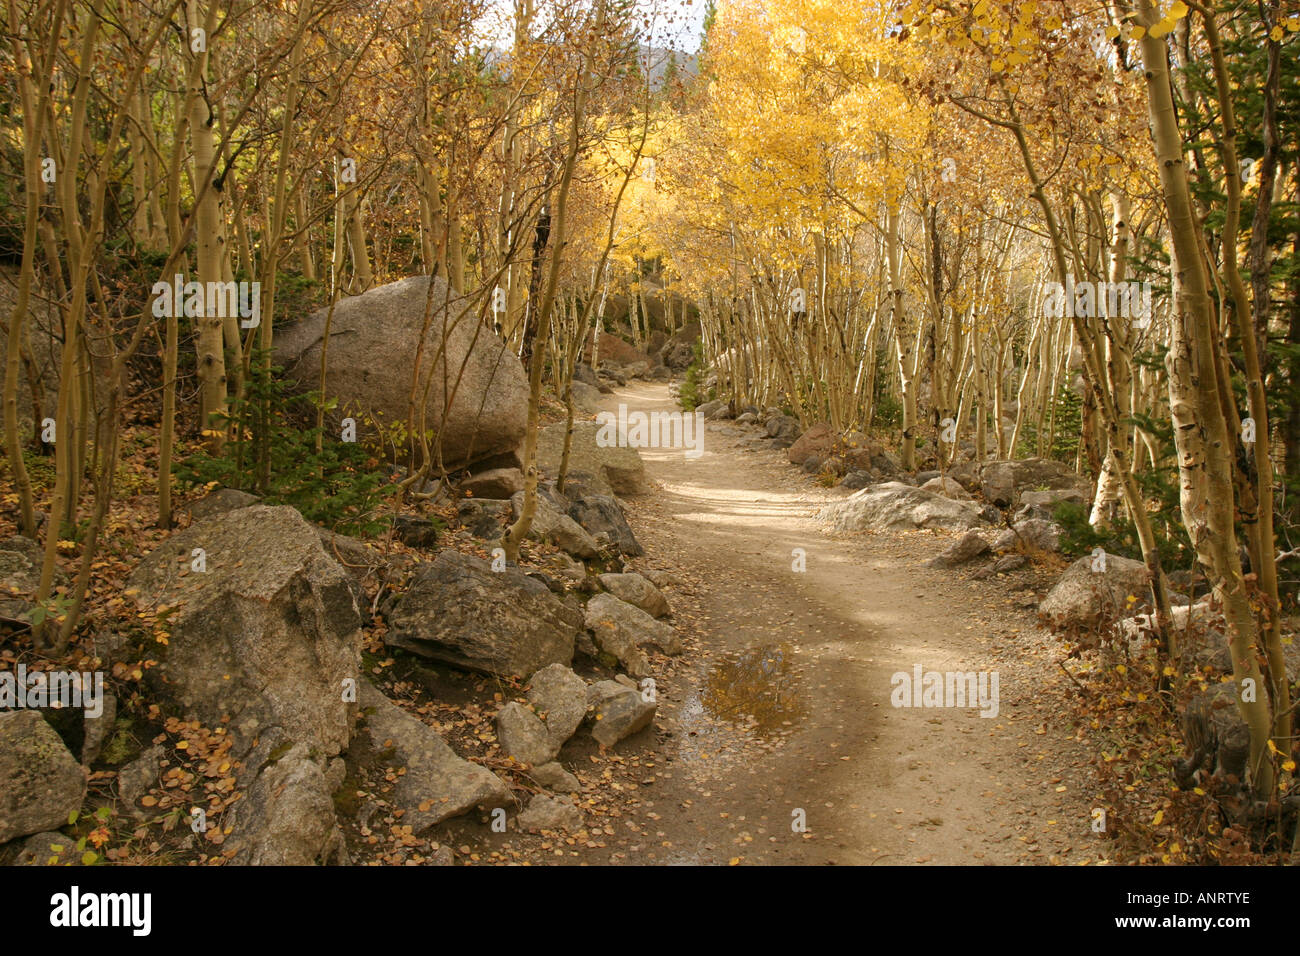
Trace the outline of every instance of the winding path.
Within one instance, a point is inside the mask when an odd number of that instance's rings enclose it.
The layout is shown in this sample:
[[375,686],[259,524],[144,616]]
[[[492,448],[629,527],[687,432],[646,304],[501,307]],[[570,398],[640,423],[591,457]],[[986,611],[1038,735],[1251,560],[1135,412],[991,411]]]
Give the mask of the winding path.
[[[821,504],[848,492],[820,488],[756,438],[760,432],[727,422],[708,423],[702,457],[689,459],[679,450],[642,450],[656,492],[628,500],[630,519],[649,556],[644,565],[676,571],[685,585],[669,591],[678,628],[695,643],[659,680],[659,767],[639,799],[655,841],[615,841],[616,860],[630,862],[908,864],[1080,862],[1098,857],[1098,841],[1091,835],[1085,754],[1056,719],[1063,680],[1054,662],[1060,651],[1012,601],[1005,584],[970,582],[967,572],[929,570],[922,563],[947,544],[935,534],[829,536],[814,517]],[[891,675],[919,664],[929,671],[999,671],[1000,711],[996,718],[981,717],[976,709],[891,707]],[[606,409],[675,410],[666,386],[634,382],[606,397]],[[794,571],[796,548],[806,552],[806,571]]]

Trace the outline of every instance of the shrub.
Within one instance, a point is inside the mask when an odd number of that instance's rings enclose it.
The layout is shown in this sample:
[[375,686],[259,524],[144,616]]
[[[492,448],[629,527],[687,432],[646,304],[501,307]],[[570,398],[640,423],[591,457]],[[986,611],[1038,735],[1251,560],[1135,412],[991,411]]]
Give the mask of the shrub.
[[[1053,398],[1048,418],[1056,423],[1050,446],[1042,450],[1045,457],[1073,465],[1077,458],[1082,428],[1082,398],[1066,383],[1062,383]],[[1022,424],[1019,443],[1015,453],[1017,458],[1030,458],[1038,454],[1036,422],[1026,419]]]
[[[1172,425],[1143,417],[1131,421],[1156,439],[1161,465],[1138,473],[1138,482],[1156,540],[1162,563],[1166,569],[1192,566],[1194,553],[1181,518],[1177,467],[1174,463]],[[1054,517],[1064,530],[1061,540],[1062,553],[1072,557],[1086,554],[1099,547],[1109,553],[1140,560],[1142,556],[1135,525],[1120,508],[1121,516],[1110,529],[1098,533],[1089,523],[1090,506],[1063,501],[1054,508]]]
[[692,412],[701,402],[700,389],[705,368],[702,341],[697,339],[692,348],[694,358],[692,363],[687,369],[684,382],[680,385],[678,400],[682,409],[687,412]]
[[[235,437],[216,458],[201,450],[176,463],[173,470],[182,490],[217,481],[223,487],[259,493],[267,503],[291,505],[310,521],[344,533],[374,535],[384,530],[377,512],[385,495],[385,476],[376,469],[371,452],[358,442],[343,442],[337,434],[319,429],[301,422],[290,412],[291,401],[277,367],[268,372],[255,358],[245,397],[233,403],[226,423]],[[313,409],[319,407],[319,393],[306,396]],[[337,401],[329,400],[325,411],[332,410]],[[322,437],[320,451],[316,446],[318,434]]]

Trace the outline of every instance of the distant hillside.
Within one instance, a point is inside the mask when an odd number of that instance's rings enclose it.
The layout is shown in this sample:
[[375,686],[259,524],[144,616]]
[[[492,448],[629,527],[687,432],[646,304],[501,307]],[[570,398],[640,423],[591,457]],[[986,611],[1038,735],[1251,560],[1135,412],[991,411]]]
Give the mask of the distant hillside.
[[698,58],[696,54],[667,48],[640,46],[638,53],[638,62],[643,73],[647,76],[652,90],[658,90],[663,86],[665,77],[670,76],[675,69],[682,77],[698,75]]
[[[671,76],[674,69],[684,77],[698,75],[698,58],[697,54],[665,47],[638,45],[637,62],[642,74],[648,77],[651,88],[656,91],[662,88],[666,77]],[[497,46],[488,48],[484,52],[484,62],[489,66],[502,66],[508,75],[508,70],[509,48]]]

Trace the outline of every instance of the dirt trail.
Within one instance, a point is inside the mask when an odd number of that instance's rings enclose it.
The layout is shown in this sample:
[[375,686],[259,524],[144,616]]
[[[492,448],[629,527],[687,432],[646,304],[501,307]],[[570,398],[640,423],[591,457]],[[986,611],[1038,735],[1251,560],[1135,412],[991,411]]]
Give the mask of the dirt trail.
[[[669,590],[677,626],[698,642],[658,680],[661,733],[636,796],[634,820],[608,844],[609,858],[621,862],[935,864],[1080,862],[1098,857],[1098,844],[1089,831],[1090,772],[1072,729],[1056,720],[1064,678],[1054,663],[1060,650],[1034,626],[1030,612],[1012,607],[1006,584],[970,582],[968,572],[932,571],[922,564],[947,544],[933,534],[829,536],[813,515],[822,504],[849,492],[820,488],[773,450],[746,447],[759,432],[727,422],[708,423],[702,457],[690,460],[679,450],[641,450],[656,492],[628,500],[631,521],[647,552],[646,566],[670,569],[683,577],[685,587]],[[981,717],[977,709],[891,707],[891,675],[918,665],[937,671],[998,671],[1000,696],[998,717]],[[632,411],[674,410],[666,386],[634,383],[605,398],[611,411],[623,402]],[[793,571],[796,548],[806,551],[806,572]]]

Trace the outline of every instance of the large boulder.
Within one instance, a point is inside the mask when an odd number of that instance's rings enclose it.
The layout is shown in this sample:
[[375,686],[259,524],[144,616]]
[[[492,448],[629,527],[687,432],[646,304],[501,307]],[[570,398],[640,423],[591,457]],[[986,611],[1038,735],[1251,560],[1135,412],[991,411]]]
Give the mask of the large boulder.
[[1087,479],[1079,475],[1068,465],[1052,459],[1031,458],[1012,462],[1018,489],[1068,490],[1088,487]]
[[[544,494],[538,494],[528,536],[533,539],[550,543],[574,557],[587,559],[599,556],[599,549],[595,541],[575,520],[558,508]],[[521,490],[511,498],[513,517],[517,521],[523,511],[525,492]]]
[[790,447],[787,452],[788,460],[794,464],[803,464],[809,457],[826,458],[833,452],[836,442],[836,438],[829,425],[822,423],[817,423],[804,432]]
[[569,668],[557,664],[541,669],[532,676],[527,696],[535,711],[545,722],[552,739],[561,745],[575,733],[587,713],[587,683]]
[[642,575],[661,591],[666,588],[681,589],[686,588],[686,582],[679,576],[673,572],[662,569],[650,569],[642,570]]
[[700,323],[692,319],[671,335],[660,351],[660,357],[663,364],[674,371],[682,371],[690,367],[695,362],[694,347],[700,336]]
[[393,516],[392,522],[396,537],[409,548],[431,550],[437,546],[438,524],[431,518],[421,515],[400,513]]
[[884,531],[926,529],[969,531],[986,524],[980,508],[971,502],[956,500],[898,482],[890,482],[866,488],[821,510],[821,518],[830,523],[834,531]]
[[0,712],[0,843],[65,825],[71,812],[80,808],[86,791],[86,776],[78,762],[57,734],[36,710],[17,710],[10,712]]
[[661,351],[660,356],[665,366],[671,370],[677,372],[683,371],[690,367],[694,360],[693,348],[691,344],[683,341],[676,341],[670,340]]
[[[331,322],[325,392],[339,401],[340,414],[356,418],[360,429],[372,418],[382,426],[406,424],[417,355],[423,355],[419,386],[425,398],[424,427],[435,431],[440,439],[442,464],[457,466],[515,450],[522,442],[527,421],[528,389],[523,367],[516,355],[453,293],[441,277],[415,276],[375,288],[338,302],[332,313],[325,307],[293,326],[276,332],[274,358],[306,390],[320,389],[320,359],[326,321]],[[453,395],[449,408],[443,409],[444,395]]]
[[581,829],[584,821],[582,814],[571,797],[556,797],[539,793],[532,797],[527,807],[517,818],[517,823],[520,828],[529,832],[560,831],[572,832]]
[[524,475],[518,468],[493,468],[473,475],[460,483],[460,489],[465,495],[481,499],[505,499],[524,489]]
[[[588,421],[574,421],[568,469],[591,476],[590,491],[601,494],[634,495],[648,491],[643,462],[637,450],[626,445],[626,435],[620,435],[621,444],[602,444],[597,438],[605,428],[600,423]],[[559,422],[541,430],[538,436],[537,454],[539,467],[549,476],[557,477],[563,451],[566,423]]]
[[[1028,556],[1022,553],[1012,552],[1001,556],[989,564],[971,574],[971,579],[976,580],[985,580],[1021,569],[1028,563]],[[1031,591],[1030,604],[1036,603]]]
[[[1175,605],[1170,608],[1171,632],[1181,665],[1188,670],[1208,669],[1224,674],[1232,673],[1232,659],[1227,634],[1227,627],[1222,612],[1208,596],[1192,604]],[[1120,621],[1119,631],[1129,643],[1130,648],[1141,648],[1151,639],[1155,630],[1154,613],[1150,610]],[[1287,678],[1293,683],[1300,679],[1300,644],[1283,642],[1282,651]]]
[[588,494],[574,500],[567,513],[600,545],[607,540],[612,548],[625,556],[636,557],[643,555],[644,551],[634,534],[617,499],[608,495]]
[[882,450],[871,458],[871,468],[892,480],[897,478],[904,473],[901,462],[897,457],[887,450]]
[[927,566],[943,569],[952,568],[967,563],[988,552],[989,545],[986,539],[976,532],[969,532],[939,555],[929,561]]
[[591,735],[602,747],[609,747],[648,726],[655,715],[657,704],[646,694],[617,680],[606,680],[594,684],[589,688],[588,699],[591,709],[588,721]]
[[534,766],[544,764],[552,760],[558,752],[558,747],[553,747],[545,723],[529,706],[517,701],[509,701],[499,710],[496,719],[496,731],[500,747],[504,756],[520,764]]
[[[208,518],[173,536],[144,559],[131,576],[128,588],[142,608],[170,607],[168,644],[160,648],[157,665],[148,671],[155,690],[210,727],[227,720],[241,746],[277,727],[292,741],[308,743],[329,756],[344,750],[351,738],[352,720],[345,691],[359,675],[361,618],[355,581],[324,549],[318,531],[292,508],[255,505]],[[194,562],[201,557],[206,570],[194,570]]]
[[261,499],[257,496],[241,490],[229,488],[222,488],[212,491],[203,497],[188,504],[182,509],[188,513],[192,521],[199,521],[260,503]]
[[969,494],[980,490],[980,483],[978,463],[971,461],[959,461],[952,464],[949,468],[946,476],[960,484]]
[[672,626],[656,620],[644,611],[608,593],[602,593],[593,597],[587,604],[584,624],[592,633],[596,645],[619,660],[631,676],[640,678],[649,675],[649,668],[642,649],[647,645],[655,647],[667,654],[673,655],[681,653],[681,642]]
[[960,483],[951,477],[931,477],[920,485],[921,490],[932,492],[956,499],[966,500],[971,496]]
[[602,361],[609,361],[619,365],[630,365],[640,363],[649,364],[649,360],[645,352],[618,336],[602,331],[600,335],[598,344],[599,354]]
[[842,455],[849,470],[865,471],[871,469],[873,460],[884,452],[884,447],[879,441],[872,439],[860,432],[852,432],[847,435]]
[[427,518],[423,515],[393,515],[393,531],[400,542],[410,548],[417,548],[431,550],[438,545],[438,526],[432,518]]
[[364,732],[370,748],[382,762],[406,771],[398,776],[389,800],[397,808],[403,810],[402,821],[419,833],[449,818],[463,814],[475,808],[486,810],[507,806],[510,800],[509,789],[503,781],[488,769],[459,757],[433,728],[400,708],[369,683],[363,680],[358,698],[362,711]]
[[337,825],[332,798],[323,770],[305,743],[299,743],[264,767],[242,801],[236,804],[232,812],[232,834],[226,847],[232,863],[239,865],[277,866],[301,866],[335,862],[348,863],[343,836]]
[[694,361],[693,346],[685,341],[670,340],[660,352],[661,359],[666,367],[673,371],[679,372],[688,369]]
[[587,683],[570,669],[561,665],[552,665],[533,674],[526,704],[515,701],[507,703],[497,715],[498,736],[503,752],[521,763],[540,766],[553,760],[564,744],[577,730],[587,712]]
[[[1061,500],[1086,500],[1091,491],[1090,482],[1063,463],[1054,460],[1033,458],[1022,460],[993,461],[982,464],[978,472],[980,490],[987,501],[1001,507],[1009,507],[1024,503],[1054,502]],[[950,475],[965,484],[962,476],[956,468],[950,470]],[[1025,499],[1025,494],[1033,494],[1033,498]]]
[[546,586],[513,567],[495,573],[487,561],[449,549],[419,569],[388,615],[387,643],[425,657],[465,669],[507,677],[528,677],[550,663],[570,664],[573,658],[575,637],[582,622],[582,615],[556,598]]
[[1022,506],[1042,509],[1050,515],[1058,503],[1067,502],[1082,505],[1088,504],[1087,492],[1085,488],[1079,487],[1067,487],[1063,488],[1035,491],[1027,490],[1020,493],[1019,499]]
[[1058,629],[1089,628],[1118,619],[1141,605],[1149,597],[1149,578],[1146,566],[1141,562],[1113,555],[1104,555],[1104,568],[1102,558],[1089,555],[1079,559],[1070,565],[1064,574],[1039,605],[1039,615],[1051,626]]
[[575,410],[585,415],[593,415],[600,411],[603,405],[603,396],[596,385],[576,380],[571,383],[571,395]]
[[1060,539],[1063,529],[1052,521],[1036,518],[1029,518],[1014,523],[1012,527],[1002,532],[993,542],[993,550],[1000,552],[1021,548],[1054,553],[1060,550]]
[[536,783],[549,790],[561,793],[574,793],[582,790],[582,784],[574,774],[568,772],[560,763],[553,761],[531,769],[530,776]]
[[594,595],[587,604],[584,623],[586,627],[594,632],[606,630],[615,632],[632,641],[638,646],[652,646],[669,655],[679,655],[682,649],[681,640],[673,626],[658,620],[639,608],[608,593]]
[[606,573],[598,575],[601,586],[621,600],[637,607],[656,618],[666,617],[671,612],[667,600],[654,584],[641,575],[633,572],[625,573]]
[[513,511],[510,500],[467,499],[458,503],[457,510],[459,519],[463,525],[474,537],[484,540],[500,540],[508,519],[511,519]]
[[1015,473],[1012,462],[994,462],[987,465],[981,472],[981,492],[986,500],[992,504],[1002,507],[1010,506],[1016,502],[1016,486]]
[[765,428],[767,435],[777,447],[788,448],[796,442],[800,435],[800,427],[798,419],[776,411],[765,419]]

